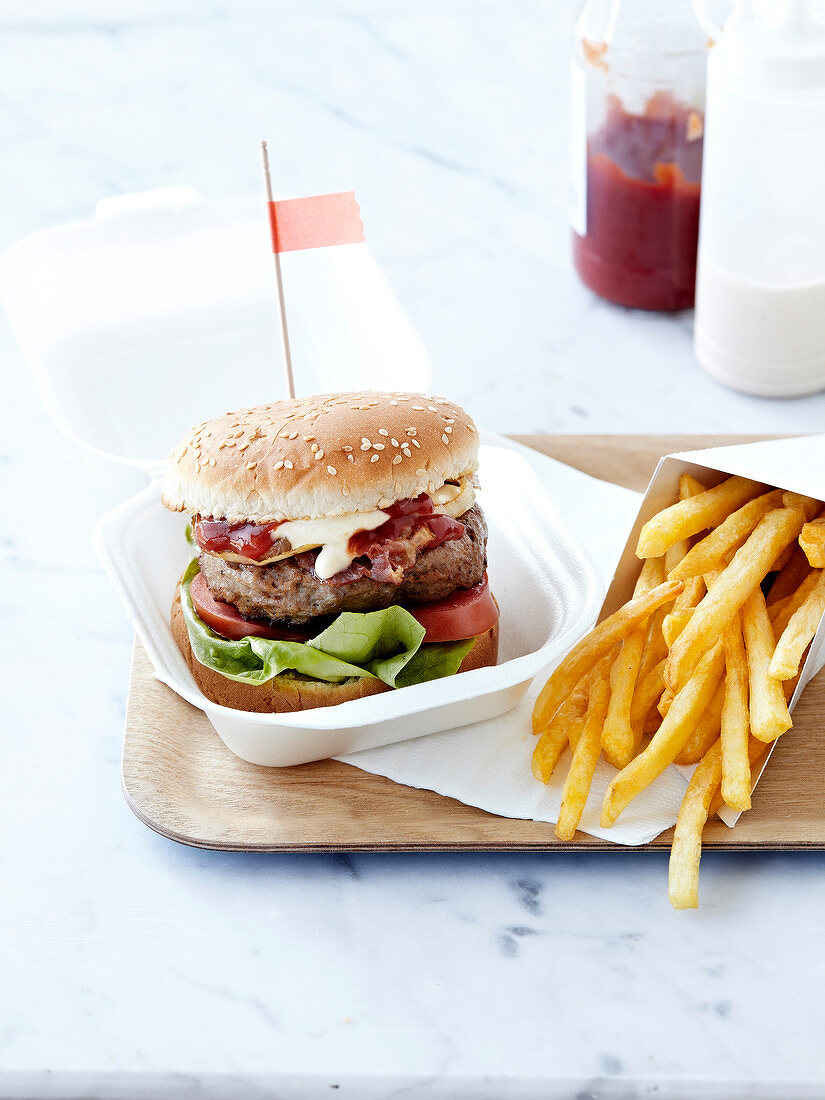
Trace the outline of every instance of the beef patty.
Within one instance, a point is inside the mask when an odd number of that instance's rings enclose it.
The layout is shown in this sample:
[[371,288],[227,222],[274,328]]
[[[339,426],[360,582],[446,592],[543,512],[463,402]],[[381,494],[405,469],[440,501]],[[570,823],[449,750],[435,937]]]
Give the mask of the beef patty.
[[339,585],[323,582],[291,558],[263,566],[232,562],[207,553],[200,553],[199,563],[208,587],[216,599],[232,604],[247,618],[304,623],[313,618],[348,611],[362,612],[379,609],[404,601],[432,601],[444,598],[457,589],[467,589],[481,582],[486,568],[487,525],[480,509],[475,505],[460,518],[465,527],[461,538],[443,543],[431,550],[421,550],[412,566],[406,570],[401,585],[376,581],[367,576]]

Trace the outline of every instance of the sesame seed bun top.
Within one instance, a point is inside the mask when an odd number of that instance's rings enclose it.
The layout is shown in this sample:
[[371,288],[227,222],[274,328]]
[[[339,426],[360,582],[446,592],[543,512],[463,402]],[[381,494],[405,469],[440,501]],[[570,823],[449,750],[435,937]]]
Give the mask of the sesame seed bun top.
[[162,498],[166,508],[239,523],[248,520],[259,523],[340,515],[386,507],[397,500],[433,492],[446,481],[477,470],[478,438],[472,420],[459,406],[443,398],[414,393],[369,391],[330,394],[277,402],[225,414],[195,427],[170,453]]

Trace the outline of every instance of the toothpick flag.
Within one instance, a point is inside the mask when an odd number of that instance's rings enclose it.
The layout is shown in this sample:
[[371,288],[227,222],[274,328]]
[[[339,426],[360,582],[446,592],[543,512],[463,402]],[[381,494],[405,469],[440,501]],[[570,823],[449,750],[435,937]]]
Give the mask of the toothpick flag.
[[261,142],[269,216],[279,298],[282,342],[289,397],[295,398],[294,383],[280,255],[285,252],[365,242],[364,230],[354,192],[346,192],[277,201],[273,200],[266,142]]
[[354,192],[346,192],[277,201],[269,203],[273,250],[277,253],[329,246],[364,242],[365,238],[358,205]]

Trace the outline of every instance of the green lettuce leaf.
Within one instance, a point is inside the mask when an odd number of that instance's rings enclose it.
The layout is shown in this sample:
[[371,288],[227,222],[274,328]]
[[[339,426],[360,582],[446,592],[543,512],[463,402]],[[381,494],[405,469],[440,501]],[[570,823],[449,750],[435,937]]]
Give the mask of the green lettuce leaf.
[[404,687],[452,675],[458,672],[460,665],[475,643],[475,638],[462,641],[442,643],[429,643],[421,647],[395,678],[395,687]]
[[181,604],[193,651],[199,662],[233,680],[251,684],[262,684],[284,672],[293,672],[328,682],[338,682],[355,677],[379,678],[390,687],[401,687],[454,674],[473,644],[473,639],[451,643],[422,645],[425,630],[410,613],[398,606],[367,613],[342,613],[322,632],[308,643],[272,640],[252,636],[236,641],[225,639],[209,628],[198,616],[191,599],[190,584],[199,569],[197,558],[192,560],[181,581]]

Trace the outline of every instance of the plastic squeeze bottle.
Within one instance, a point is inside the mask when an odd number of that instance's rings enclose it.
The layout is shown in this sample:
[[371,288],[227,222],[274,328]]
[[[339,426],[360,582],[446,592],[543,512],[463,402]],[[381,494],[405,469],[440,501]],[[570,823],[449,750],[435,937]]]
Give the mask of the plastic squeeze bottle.
[[738,0],[723,29],[715,27],[707,9],[709,0],[694,0],[694,9],[704,28],[717,42],[709,58],[694,339],[696,353],[704,370],[720,381],[743,392],[768,396],[798,396],[825,389],[825,22],[812,0]]

